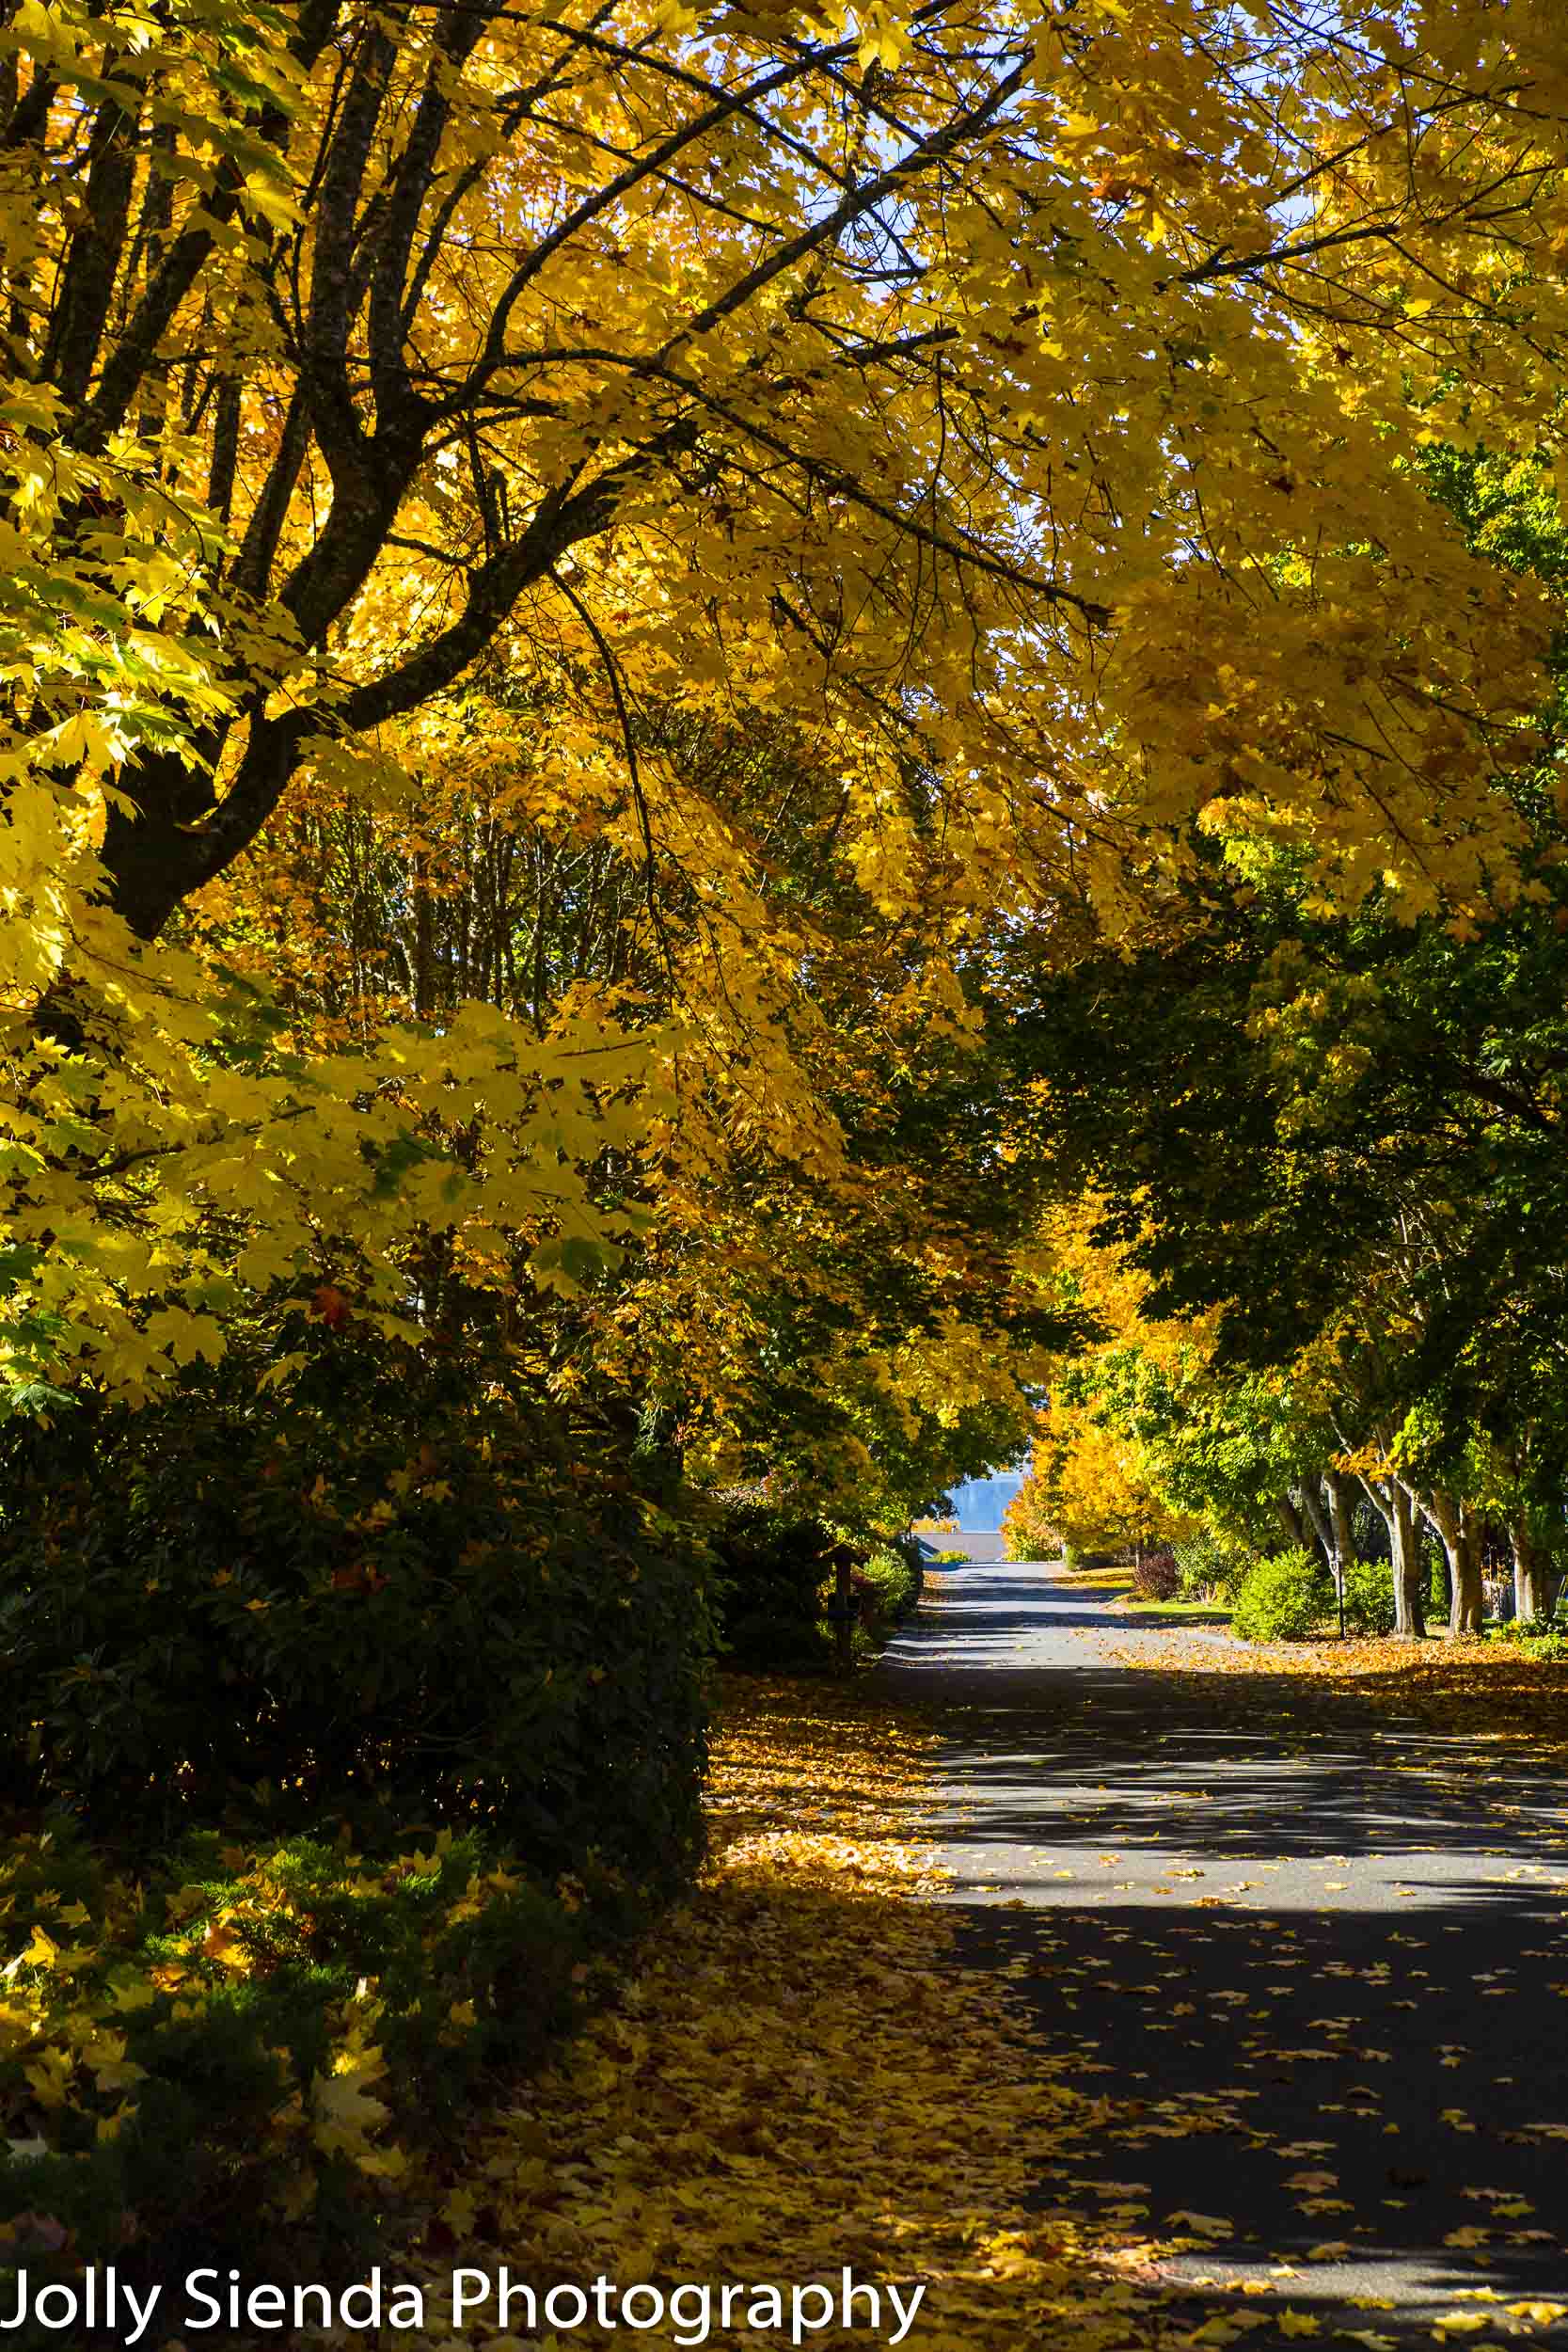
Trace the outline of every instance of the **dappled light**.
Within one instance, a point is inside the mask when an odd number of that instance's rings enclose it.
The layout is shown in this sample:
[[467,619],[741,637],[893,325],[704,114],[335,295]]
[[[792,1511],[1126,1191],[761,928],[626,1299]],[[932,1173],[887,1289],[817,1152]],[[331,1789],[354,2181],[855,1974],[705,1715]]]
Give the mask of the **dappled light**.
[[[1090,2352],[1120,2345],[1148,2300],[1137,2238],[1035,2211],[1037,2182],[1085,2134],[1094,2103],[1075,2087],[1072,2054],[1049,2055],[1016,2014],[1012,1990],[998,1978],[965,1983],[954,1972],[956,1920],[929,1898],[939,1883],[935,1853],[923,1821],[935,1735],[873,1693],[731,1685],[721,1708],[712,1795],[716,1851],[701,1886],[628,1976],[611,2010],[480,2133],[431,2233],[443,2277],[452,2263],[510,2265],[532,2278],[837,2282],[847,2265],[863,2284],[924,2289],[912,2343],[944,2351],[1013,2344],[1025,2323]],[[807,2339],[825,2347],[866,2342],[863,2302],[851,2328],[824,2325]],[[746,2332],[726,2326],[711,2340],[742,2345]]]
[[1204,2344],[1246,2334],[1264,2345],[1316,2331],[1424,2342],[1433,2325],[1468,2338],[1489,2321],[1514,2336],[1564,2321],[1560,2182],[1568,2126],[1568,2071],[1558,2026],[1568,1972],[1568,1822],[1552,1746],[1568,1729],[1568,1700],[1541,1665],[1504,1668],[1504,1687],[1533,1696],[1528,1717],[1478,1739],[1464,1665],[1445,1650],[1422,1677],[1423,1713],[1389,1705],[1384,1680],[1402,1671],[1385,1655],[1350,1678],[1326,1671],[1327,1651],[1301,1655],[1285,1674],[1272,1655],[1231,1643],[1187,1649],[1180,1629],[1164,1628],[1129,1652],[1114,1600],[1051,1568],[958,1571],[888,1664],[890,1687],[948,1706],[936,1821],[965,1966],[1022,1990],[1046,2055],[1086,2074],[1098,2104],[1087,2142],[1053,2166],[1038,2193],[1048,2211],[1081,2212],[1086,2192],[1109,2223],[1155,2242],[1154,2272],[1176,2300],[1165,2320]]
[[19,2352],[255,2352],[270,2341],[439,2352],[1163,2352],[1341,2337],[1370,2352],[1568,2337],[1564,1898],[1568,1884],[1568,56],[1560,0],[0,0],[0,2340]]

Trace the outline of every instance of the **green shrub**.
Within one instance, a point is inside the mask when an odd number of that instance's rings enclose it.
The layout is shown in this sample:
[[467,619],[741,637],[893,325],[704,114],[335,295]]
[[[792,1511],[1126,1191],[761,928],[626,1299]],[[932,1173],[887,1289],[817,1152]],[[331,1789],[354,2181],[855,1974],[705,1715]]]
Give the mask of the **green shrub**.
[[348,1821],[356,1843],[374,1845],[406,1821],[485,1829],[547,1879],[593,1855],[651,1880],[677,1881],[698,1850],[707,1618],[702,1550],[662,1499],[637,1491],[630,1432],[585,1410],[572,1423],[479,1364],[391,1351],[356,1324],[333,1331],[302,1321],[284,1336],[302,1361],[287,1390],[260,1389],[269,1351],[243,1334],[219,1366],[193,1366],[173,1396],[143,1411],[81,1410],[51,1431],[13,1423],[0,1442],[0,1641],[13,1699],[0,1726],[0,1772],[24,1804],[71,1804],[143,1851],[193,1827],[245,1820],[271,1836]]
[[920,1598],[925,1553],[913,1535],[870,1540],[786,1506],[744,1495],[726,1500],[711,1546],[718,1568],[715,1582],[726,1661],[742,1668],[763,1671],[822,1670],[833,1664],[837,1654],[829,1610],[836,1581],[835,1553],[847,1549],[851,1559],[848,1582],[858,1604],[854,1646],[863,1655],[907,1615]]
[[1496,1636],[1521,1648],[1529,1659],[1544,1663],[1560,1661],[1568,1656],[1568,1632],[1554,1613],[1530,1618],[1508,1620],[1495,1629]]
[[825,1668],[832,1662],[833,1647],[824,1612],[831,1580],[827,1560],[836,1537],[821,1521],[799,1510],[766,1502],[740,1500],[725,1506],[711,1542],[717,1568],[715,1589],[724,1652],[730,1664],[759,1671]]
[[157,2268],[160,2241],[243,2251],[280,2230],[348,2248],[418,2170],[420,2147],[461,2123],[487,2074],[536,2058],[594,1981],[594,1956],[689,1872],[699,1847],[708,1558],[627,1420],[584,1405],[567,1415],[460,1350],[414,1358],[342,1319],[281,1335],[299,1364],[284,1390],[259,1385],[280,1341],[241,1331],[223,1364],[193,1367],[171,1396],[141,1413],[89,1409],[0,1435],[0,1635],[13,1703],[0,1725],[0,1768],[21,1825],[0,1858],[0,2204],[40,2268],[53,2244]]
[[1198,1528],[1177,1542],[1173,1548],[1180,1579],[1180,1598],[1233,1604],[1254,1560],[1245,1548],[1208,1528]]
[[1333,1602],[1333,1586],[1319,1560],[1301,1549],[1292,1549],[1258,1561],[1242,1581],[1232,1617],[1233,1630],[1244,1641],[1307,1639]]
[[863,1565],[852,1572],[851,1583],[861,1599],[861,1629],[873,1641],[901,1623],[917,1605],[923,1586],[924,1562],[918,1545],[909,1536],[873,1546]]
[[626,1930],[641,1915],[626,1885],[590,1867],[584,1879],[545,1887],[481,1832],[442,1833],[421,1850],[406,1839],[376,1856],[307,1838],[247,1852],[201,1835],[135,1881],[106,1866],[73,1829],[20,1836],[0,1852],[0,1950],[6,1966],[0,2055],[0,2227],[39,2268],[66,2229],[75,2263],[105,2257],[158,2276],[162,2249],[198,2237],[219,2262],[258,2255],[285,2230],[296,2264],[304,2241],[327,2263],[363,2247],[388,2197],[418,2188],[422,2153],[461,2126],[484,2074],[533,2060],[581,2004],[593,1937]]
[[1386,1563],[1349,1562],[1344,1568],[1345,1622],[1348,1632],[1368,1636],[1392,1634],[1397,1620],[1391,1571]]

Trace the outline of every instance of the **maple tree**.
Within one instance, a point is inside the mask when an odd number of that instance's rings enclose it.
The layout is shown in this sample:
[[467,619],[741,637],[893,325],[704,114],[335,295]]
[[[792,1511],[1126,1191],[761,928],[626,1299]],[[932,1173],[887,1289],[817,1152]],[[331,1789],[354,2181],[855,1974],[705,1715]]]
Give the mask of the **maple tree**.
[[[252,1226],[245,1283],[319,1279],[325,1236],[347,1236],[359,1279],[393,1311],[407,1236],[438,1225],[494,1263],[520,1232],[538,1278],[570,1282],[629,1229],[592,1198],[585,1165],[645,1134],[675,1049],[597,1000],[538,1034],[461,1014],[437,1041],[402,1023],[329,1052],[223,976],[184,912],[306,788],[426,804],[432,758],[474,753],[451,698],[483,662],[560,801],[580,805],[613,759],[631,780],[622,835],[680,858],[705,914],[713,990],[749,909],[761,842],[722,823],[641,723],[711,707],[789,728],[839,789],[827,843],[883,920],[924,918],[948,950],[1002,908],[1037,915],[1091,898],[1113,924],[1200,815],[1312,847],[1324,885],[1355,896],[1390,872],[1412,907],[1513,889],[1514,812],[1479,781],[1474,749],[1529,718],[1546,621],[1532,583],[1481,561],[1401,469],[1386,430],[1497,435],[1554,461],[1561,79],[1545,7],[1491,20],[1435,4],[1411,18],[1098,5],[1085,11],[585,10],[195,0],[163,10],[22,1],[4,11],[6,399],[13,698],[7,765],[17,1357],[40,1374],[80,1360],[135,1390],[213,1338],[235,1253],[209,1204],[227,1194]],[[604,681],[591,724],[546,690],[563,663]],[[749,1007],[752,1038],[769,1030],[793,943],[779,930],[773,995]]]
[[[1484,451],[1554,507],[1562,485],[1566,72],[1551,4],[1216,8],[1202,0],[736,6],[480,0],[0,0],[0,792],[4,1339],[10,1406],[51,1413],[80,1390],[197,1399],[232,1339],[238,1421],[256,1434],[255,1349],[271,1383],[341,1343],[394,1387],[404,1348],[472,1339],[475,1461],[498,1358],[538,1402],[615,1394],[629,1516],[661,1448],[706,1484],[774,1464],[811,1494],[906,1515],[1004,1442],[1085,1318],[1045,1211],[1115,1007],[1146,1057],[1118,1057],[1121,1177],[1084,1155],[1124,1249],[1199,1190],[1182,1309],[1291,1336],[1243,1393],[1102,1263],[1110,1347],[1083,1429],[1164,1509],[1259,1472],[1254,1504],[1334,1512],[1337,1470],[1386,1490],[1409,1623],[1414,1496],[1451,1539],[1457,1609],[1472,1610],[1478,1515],[1508,1518],[1526,1588],[1561,1477],[1549,1280],[1471,1292],[1474,1349],[1444,1351],[1446,1283],[1479,1257],[1485,1221],[1444,1200],[1402,1257],[1387,1235],[1433,1095],[1387,1073],[1435,1000],[1472,1046],[1505,934],[1546,990],[1556,903],[1540,806],[1515,788],[1548,703],[1555,585],[1541,562],[1510,562],[1433,469]],[[367,1621],[387,1580],[368,1548],[393,1505],[352,1496],[322,1606]],[[1486,1122],[1465,1097],[1497,1204],[1551,1198],[1528,1110]],[[1259,1145],[1244,1218],[1216,1216],[1215,1105]],[[1351,1208],[1366,1315],[1345,1322],[1346,1253],[1300,1251],[1305,1208]],[[1278,1142],[1281,1108],[1372,1131],[1327,1170]],[[429,1577],[408,1553],[406,1673],[424,1691]],[[1196,968],[1206,993],[1173,1018],[1133,986]],[[386,1484],[420,1510],[420,1480],[388,1427]],[[1530,1067],[1538,1118],[1556,1119],[1553,1037]],[[220,1634],[236,1604],[218,1569],[198,1597]],[[257,1669],[289,1625],[258,1592]],[[1339,1410],[1333,1458],[1289,1450]],[[1168,1100],[1153,1147],[1128,1095]],[[1539,1411],[1496,1410],[1525,1366]],[[1466,1078],[1497,1077],[1485,1021]],[[1184,1041],[1174,1093],[1149,1049]],[[559,1636],[537,1595],[529,1640]]]
[[1156,1487],[1134,1438],[1108,1425],[1089,1410],[1054,1398],[1034,1433],[1030,1468],[1005,1517],[1010,1552],[1020,1557],[1038,1557],[1055,1536],[1074,1550],[1090,1552],[1130,1550],[1135,1553],[1180,1530],[1183,1521]]

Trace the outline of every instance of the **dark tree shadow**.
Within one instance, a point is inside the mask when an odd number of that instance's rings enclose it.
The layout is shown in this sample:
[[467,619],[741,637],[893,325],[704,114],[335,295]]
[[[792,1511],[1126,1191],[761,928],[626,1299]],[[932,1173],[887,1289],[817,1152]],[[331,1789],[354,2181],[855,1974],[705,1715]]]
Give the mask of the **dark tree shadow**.
[[[1122,1612],[1063,1607],[1048,1575],[973,1571],[911,1636],[893,1667],[898,1688],[948,1702],[943,1839],[968,1966],[1006,1972],[1050,2059],[1101,2104],[1091,2144],[1056,2168],[1042,2138],[1040,2209],[1114,2210],[1121,2234],[1192,2241],[1165,2265],[1172,2340],[1227,2315],[1261,2320],[1234,2340],[1264,2347],[1294,2341],[1276,2315],[1287,2307],[1326,2337],[1357,2331],[1423,2345],[1446,2311],[1494,2322],[1454,2343],[1563,2336],[1563,2325],[1508,2312],[1510,2303],[1568,2304],[1568,1915],[1563,1779],[1548,1762],[1424,1722],[1401,1672],[1374,1668],[1325,1692],[1284,1672],[1162,1672],[1111,1664],[1008,1665],[1006,1648],[1025,1632],[1145,1624]],[[1089,1862],[1107,1848],[1178,1857],[1217,1890],[1227,1870],[1268,1859],[1278,1869],[1242,1902],[1216,1890],[1164,1903],[1114,1899]],[[1356,1908],[1323,1907],[1323,1858],[1380,1863]],[[1538,1719],[1544,1685],[1502,1672],[1491,1723],[1524,1691]],[[1030,1860],[1041,1849],[1052,1866],[1085,1868],[1065,1884]]]

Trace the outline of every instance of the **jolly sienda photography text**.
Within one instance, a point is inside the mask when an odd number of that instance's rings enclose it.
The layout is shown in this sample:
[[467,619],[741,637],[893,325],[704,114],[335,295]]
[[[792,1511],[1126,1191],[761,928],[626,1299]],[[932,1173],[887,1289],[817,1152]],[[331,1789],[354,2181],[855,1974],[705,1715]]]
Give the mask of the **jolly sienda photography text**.
[[[797,2348],[826,2328],[861,2331],[896,2347],[907,2338],[924,2296],[925,2286],[861,2283],[846,2266],[837,2282],[617,2283],[601,2275],[588,2284],[562,2281],[536,2291],[501,2265],[495,2272],[459,2267],[450,2278],[450,2315],[453,2326],[477,2318],[503,2329],[544,2326],[560,2334],[590,2327],[641,2332],[668,2325],[676,2345],[702,2347],[716,2328],[776,2336]],[[33,2280],[24,2267],[0,2292],[0,2333],[30,2326],[51,2331],[103,2328],[129,2347],[161,2341],[166,2328],[194,2333],[214,2328],[293,2331],[308,2326],[416,2335],[425,2332],[428,2285],[386,2278],[379,2267],[347,2288],[245,2280],[236,2270],[194,2269],[177,2286],[134,2285],[110,2267],[89,2267],[76,2282]]]

